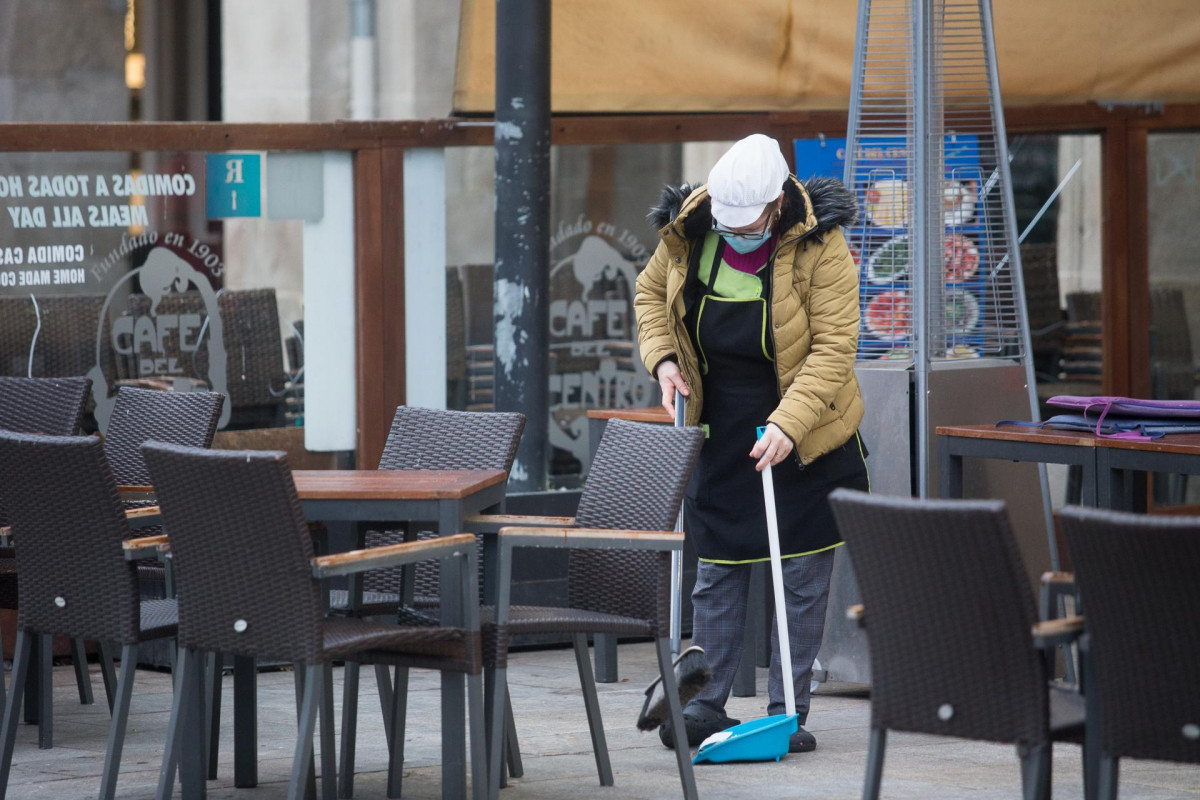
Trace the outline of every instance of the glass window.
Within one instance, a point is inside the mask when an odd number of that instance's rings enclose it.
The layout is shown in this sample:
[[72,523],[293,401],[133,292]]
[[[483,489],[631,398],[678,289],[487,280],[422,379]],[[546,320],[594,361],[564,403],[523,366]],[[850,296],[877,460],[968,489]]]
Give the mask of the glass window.
[[[1196,353],[1200,351],[1200,272],[1197,268],[1197,254],[1200,250],[1200,226],[1195,225],[1200,213],[1200,191],[1197,180],[1197,164],[1200,159],[1200,133],[1193,132],[1151,133],[1148,139],[1148,244],[1149,248],[1151,397],[1158,399],[1191,400],[1197,397],[1197,368]],[[1157,476],[1154,489],[1155,503],[1200,502],[1200,488],[1195,480],[1181,475]]]
[[[1012,179],[1032,345],[1039,399],[1062,394],[1100,394],[1102,372],[1100,321],[1102,220],[1101,215],[1101,152],[1099,135],[1046,135],[1016,135],[1010,145]],[[1043,419],[1054,411],[1043,406]]]
[[[165,391],[215,390],[227,396],[218,426],[218,446],[278,447],[293,453],[293,467],[315,466],[332,457],[310,453],[306,447],[304,263],[306,255],[329,255],[332,240],[349,239],[348,253],[353,256],[351,210],[334,207],[339,178],[330,172],[325,154],[280,155],[257,153],[142,152],[138,153],[0,153],[0,225],[6,230],[0,250],[0,375],[37,377],[89,375],[94,392],[85,423],[86,430],[105,430],[118,389],[127,385]],[[353,450],[353,402],[348,407],[351,437],[329,436],[326,424],[313,451]],[[275,185],[278,201],[270,204],[266,189]],[[349,154],[331,154],[344,159],[349,177]],[[325,397],[323,417],[332,417]]]

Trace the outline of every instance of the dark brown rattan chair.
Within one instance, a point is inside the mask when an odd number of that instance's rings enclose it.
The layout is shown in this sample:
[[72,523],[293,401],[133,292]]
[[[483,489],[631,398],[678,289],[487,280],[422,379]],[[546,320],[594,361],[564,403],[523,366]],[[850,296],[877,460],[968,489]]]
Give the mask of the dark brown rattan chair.
[[[485,531],[499,527],[498,606],[484,609],[485,662],[489,668],[488,689],[492,726],[489,731],[490,753],[502,752],[505,726],[507,651],[508,637],[515,634],[571,634],[601,785],[614,784],[587,645],[589,633],[655,638],[659,666],[675,730],[683,730],[683,717],[674,678],[669,639],[670,603],[670,551],[683,549],[683,535],[672,531],[682,497],[705,436],[699,428],[684,428],[611,420],[606,426],[574,519],[503,516],[490,524],[478,523]],[[510,606],[512,549],[530,547],[568,548],[568,608]],[[688,749],[675,748],[684,797],[697,796]],[[491,796],[498,794],[501,778],[500,758],[489,762]]]
[[100,326],[100,317],[106,298],[104,294],[69,294],[65,295],[38,295],[35,301],[28,296],[0,298],[0,375],[50,377],[85,375],[92,367],[99,366],[110,386],[117,374],[111,345],[110,328],[107,318]]
[[[493,469],[510,471],[526,420],[523,414],[463,412],[400,406],[396,410],[378,469],[395,470],[425,469],[430,470]],[[372,570],[363,576],[363,595],[361,603],[353,612],[359,616],[396,615],[404,592],[406,569]],[[431,620],[436,620],[440,591],[438,562],[424,561],[407,571],[413,576],[414,590],[411,603]],[[357,713],[358,665],[347,662],[343,690],[343,730],[353,730]],[[344,737],[342,755],[342,792],[345,797],[353,795],[353,737]],[[368,548],[404,542],[407,534],[402,530],[366,532],[365,538]],[[393,690],[391,679],[385,667],[377,664],[376,675],[380,700],[386,707]],[[349,611],[348,592],[334,589],[330,594],[331,609]],[[397,671],[397,685],[406,693],[409,672],[402,668]],[[417,534],[418,540],[433,537],[438,533],[425,531]]]
[[[218,294],[217,303],[222,322],[223,340],[226,356],[226,381],[231,409],[230,428],[271,427],[280,424],[284,401],[283,392],[287,377],[283,363],[283,351],[275,292],[271,289],[225,290]],[[202,344],[194,350],[184,350],[178,332],[171,332],[163,341],[163,351],[141,355],[173,358],[185,375],[194,380],[207,381],[209,377],[209,345],[211,338],[206,329]],[[159,301],[158,314],[194,314],[207,321],[207,312],[203,298],[195,291],[168,294]],[[145,295],[131,295],[128,305],[131,315],[142,316],[149,314],[151,299]]]
[[1082,696],[1050,685],[1051,663],[1037,645],[1048,647],[1058,642],[1031,635],[1036,621],[1033,596],[1002,501],[925,501],[872,495],[841,489],[831,494],[830,502],[841,533],[847,544],[862,597],[869,642],[872,680],[870,749],[863,798],[878,798],[888,729],[1017,744],[1025,800],[1046,800],[1050,797],[1052,741],[1082,741],[1084,716]]
[[[91,380],[81,377],[49,378],[28,378],[0,377],[0,430],[41,435],[69,436],[77,433],[90,396]],[[0,608],[15,610],[18,606],[17,562],[11,547],[0,548]],[[85,654],[81,647],[76,647],[72,652],[81,704],[92,704],[93,698]],[[28,721],[37,721],[37,709],[27,709]],[[0,503],[0,527],[8,524],[7,517]],[[0,701],[5,697],[0,679]]]
[[[148,440],[206,448],[211,445],[225,396],[215,392],[171,392],[123,386],[118,389],[104,440],[104,451],[118,486],[150,486],[150,477],[139,448]],[[157,559],[144,559],[137,562],[139,579],[144,595],[151,597],[167,597],[164,568]],[[115,679],[113,656],[106,643],[100,642],[102,674],[110,708],[114,701]],[[142,537],[161,533],[161,528],[141,528],[136,535]],[[153,500],[126,500],[126,507],[152,505]],[[82,652],[82,642],[74,644]]]
[[[0,433],[0,497],[12,517],[21,579],[17,642],[11,696],[4,711],[0,750],[0,799],[7,788],[23,690],[30,673],[31,647],[38,636],[42,669],[49,667],[53,634],[117,642],[122,646],[121,672],[110,726],[100,796],[108,799],[114,795],[130,702],[138,643],[175,634],[177,618],[175,600],[140,601],[135,566],[124,558],[123,542],[130,532],[100,440],[92,437],[46,437],[23,434]],[[52,694],[48,682],[41,690],[39,720],[48,727]]]
[[[200,679],[203,652],[221,652],[245,657],[295,662],[301,691],[300,728],[288,797],[297,797],[313,763],[312,739],[319,705],[321,712],[322,787],[326,797],[336,789],[330,663],[335,658],[414,664],[466,675],[470,706],[472,767],[477,797],[483,797],[485,764],[482,717],[482,670],[477,611],[473,537],[447,536],[443,542],[404,544],[314,559],[310,535],[283,452],[215,451],[150,443],[143,448],[169,535],[179,591],[180,675],[158,795],[167,798],[173,785],[176,753],[187,759],[183,774],[184,792],[203,787],[202,755],[204,751]],[[412,562],[427,557],[440,557],[465,616],[460,627],[410,628],[359,619],[323,616],[320,578]],[[448,696],[444,683],[442,732],[462,749],[462,714],[447,713]],[[455,797],[465,778],[447,758],[443,764],[444,790]],[[398,783],[402,762],[393,756],[388,778]],[[397,727],[394,741],[403,741],[403,727]]]
[[1095,736],[1099,776],[1098,796],[1104,800],[1117,798],[1119,758],[1141,758],[1200,764],[1200,598],[1196,576],[1200,566],[1200,518],[1149,516],[1069,507],[1058,512],[1069,545],[1085,619],[1085,643],[1089,701],[1089,736]]

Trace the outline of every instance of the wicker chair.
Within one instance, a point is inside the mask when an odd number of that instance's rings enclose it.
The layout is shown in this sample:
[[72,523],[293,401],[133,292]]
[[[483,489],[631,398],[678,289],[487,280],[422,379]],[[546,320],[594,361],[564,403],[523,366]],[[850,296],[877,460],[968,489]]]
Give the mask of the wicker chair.
[[38,295],[35,305],[28,296],[0,298],[0,375],[51,377],[82,375],[98,364],[110,385],[116,376],[116,367],[111,346],[110,327],[107,319],[100,325],[100,317],[106,298],[104,294],[70,294],[66,295]]
[[[206,448],[211,445],[225,396],[215,392],[170,392],[123,386],[118,389],[104,440],[104,451],[117,484],[128,486],[150,486],[151,480],[140,451],[141,445],[149,440]],[[144,595],[151,597],[166,597],[165,571],[158,559],[144,559],[137,562],[139,579]],[[112,654],[102,641],[101,646],[102,674],[110,708],[114,701],[115,679]],[[136,534],[140,537],[161,533],[161,528],[141,528]],[[127,507],[152,504],[150,500],[126,500]],[[75,644],[82,653],[82,641]]]
[[[572,637],[601,785],[614,784],[587,645],[587,634],[646,636],[656,640],[658,661],[675,731],[683,729],[682,710],[676,690],[669,643],[670,551],[683,549],[683,536],[672,529],[704,435],[699,428],[677,428],[612,419],[605,428],[575,518],[503,517],[488,521],[486,517],[473,518],[472,525],[489,534],[498,531],[498,605],[484,610],[485,664],[489,667],[488,690],[491,705],[490,753],[502,752],[505,727],[507,653],[508,637],[515,634],[567,633]],[[568,548],[568,607],[510,606],[512,550],[532,547]],[[684,747],[675,751],[684,797],[697,796],[689,754]],[[501,759],[490,761],[489,789],[495,798],[501,782]]]
[[[91,391],[91,380],[80,377],[54,378],[22,378],[0,377],[0,430],[43,435],[70,436],[78,432]],[[14,610],[18,608],[17,564],[12,548],[0,548],[0,608]],[[83,649],[79,647],[72,651],[81,704],[92,704],[93,697]],[[37,709],[27,709],[27,721],[37,721]],[[9,523],[0,503],[0,527]],[[0,679],[0,700],[5,696]]]
[[[418,469],[497,469],[507,471],[511,468],[525,423],[524,415],[517,413],[484,413],[451,411],[401,406],[396,410],[378,469],[395,470]],[[354,613],[365,616],[397,614],[405,588],[405,570],[397,568],[367,572],[363,577],[363,598]],[[436,620],[440,589],[438,562],[423,561],[412,570],[414,589],[411,604]],[[354,729],[357,710],[358,665],[348,662],[343,690],[343,728]],[[354,752],[344,737],[342,755],[342,793],[345,798],[353,795]],[[367,531],[365,540],[368,547],[377,547],[405,541],[405,531]],[[381,702],[386,706],[393,691],[391,679],[384,667],[376,666],[376,677]],[[331,590],[330,609],[349,612],[348,593],[344,590]],[[408,679],[407,669],[397,670],[397,685],[402,693],[406,692]],[[423,539],[437,536],[432,532],[419,532],[416,538]]]
[[[1089,735],[1098,735],[1096,753],[1099,773],[1098,796],[1104,800],[1117,798],[1119,758],[1141,758],[1200,764],[1200,660],[1200,596],[1197,592],[1196,570],[1200,563],[1200,517],[1156,517],[1070,507],[1062,509],[1058,516],[1071,551],[1079,593],[1084,605],[1086,637],[1080,648],[1087,651],[1089,701]],[[1098,710],[1097,726],[1090,726],[1093,710]]]
[[[221,291],[217,299],[222,325],[227,367],[226,380],[232,414],[230,428],[269,427],[280,424],[284,403],[283,390],[287,377],[283,364],[283,351],[275,293],[273,289]],[[164,351],[153,355],[171,357],[194,380],[206,381],[208,377],[209,357],[207,344],[192,351],[183,350],[177,333],[170,333],[164,342]],[[159,302],[158,314],[193,314],[206,317],[205,303],[199,293],[192,291],[165,295]],[[130,295],[128,307],[134,317],[148,315],[152,303],[147,295]]]
[[[333,658],[415,664],[467,675],[471,725],[472,765],[477,797],[483,797],[485,761],[482,721],[482,671],[475,584],[474,541],[470,536],[451,536],[438,543],[404,544],[314,559],[310,536],[283,452],[216,451],[149,443],[142,447],[167,527],[179,590],[180,675],[158,795],[167,798],[173,786],[176,754],[184,757],[183,787],[203,788],[202,737],[202,652],[223,652],[245,657],[295,662],[303,699],[289,797],[298,797],[313,762],[312,737],[319,705],[321,709],[322,785],[326,796],[336,789],[330,668]],[[323,615],[320,579],[430,557],[442,558],[466,611],[461,627],[415,628]],[[443,716],[443,736],[462,742],[462,719]],[[450,796],[462,778],[448,758],[443,765],[444,786]],[[388,779],[398,781],[402,762],[393,757]],[[263,553],[271,554],[269,568],[264,568]],[[394,740],[403,741],[403,727],[399,727]]]
[[[140,601],[135,567],[124,557],[123,542],[130,532],[100,440],[92,437],[55,437],[0,433],[0,497],[11,515],[18,542],[17,557],[21,578],[21,598],[10,702],[5,706],[0,744],[0,799],[6,792],[21,705],[20,697],[30,673],[31,650],[35,637],[40,638],[40,658],[43,669],[49,665],[53,634],[117,642],[122,646],[122,665],[110,727],[100,797],[113,798],[130,703],[138,643],[175,634],[177,618],[175,600]],[[48,683],[42,687],[40,717],[47,735],[52,693]]]
[[873,680],[870,748],[863,798],[878,798],[888,729],[1018,744],[1025,800],[1049,800],[1051,776],[1051,742],[1061,740],[1082,741],[1084,713],[1082,696],[1050,685],[1051,663],[1040,649],[1059,643],[1047,635],[1030,636],[1036,620],[1032,593],[1002,501],[927,501],[869,495],[840,488],[829,496],[833,512],[848,547],[864,603]]

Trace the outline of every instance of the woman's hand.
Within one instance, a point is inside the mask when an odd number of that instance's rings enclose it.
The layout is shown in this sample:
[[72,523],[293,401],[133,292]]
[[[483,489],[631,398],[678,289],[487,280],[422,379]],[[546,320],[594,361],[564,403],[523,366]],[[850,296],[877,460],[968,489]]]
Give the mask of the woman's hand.
[[674,420],[675,414],[675,391],[677,390],[685,397],[690,394],[685,380],[676,362],[669,360],[665,360],[658,365],[656,372],[656,376],[662,392],[662,406]]
[[765,432],[749,453],[751,457],[760,459],[756,465],[756,470],[761,472],[767,465],[778,464],[790,455],[793,449],[793,444],[790,438],[774,423],[768,423]]

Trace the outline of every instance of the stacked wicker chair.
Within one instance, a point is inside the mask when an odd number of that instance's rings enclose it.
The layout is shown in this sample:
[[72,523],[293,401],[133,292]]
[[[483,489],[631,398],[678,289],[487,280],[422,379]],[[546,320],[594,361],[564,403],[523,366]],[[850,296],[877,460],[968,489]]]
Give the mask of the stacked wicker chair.
[[1085,703],[1078,693],[1052,685],[1052,649],[1073,631],[1060,620],[1036,625],[1033,596],[1002,501],[926,501],[872,495],[841,489],[829,497],[839,529],[847,543],[864,604],[859,615],[869,635],[872,680],[870,745],[864,799],[878,798],[888,729],[1017,744],[1025,800],[1049,800],[1051,779],[1051,746],[1054,741],[1082,741]]
[[[0,799],[7,789],[23,691],[30,674],[33,645],[39,639],[41,669],[48,670],[54,634],[116,642],[122,647],[120,676],[110,726],[100,798],[113,798],[129,709],[138,643],[175,634],[177,608],[174,600],[140,601],[136,567],[125,558],[124,543],[129,534],[125,513],[99,439],[92,437],[63,437],[0,433],[0,500],[10,515],[17,543],[16,556],[21,578],[17,644],[10,700],[5,706],[0,744]],[[39,720],[48,735],[52,692],[48,681],[41,686]]]
[[[326,798],[336,790],[330,669],[332,659],[393,663],[409,663],[466,675],[471,723],[471,761],[476,798],[485,791],[485,763],[482,717],[482,660],[479,635],[474,538],[466,535],[448,536],[443,541],[403,544],[314,559],[309,530],[283,453],[259,451],[215,451],[151,443],[143,448],[168,532],[179,593],[180,672],[158,797],[170,796],[177,757],[182,759],[181,773],[185,794],[203,789],[203,714],[202,653],[215,651],[247,657],[294,662],[301,695],[300,725],[288,797],[299,797],[314,771],[312,737],[320,707],[322,786]],[[320,579],[373,568],[408,564],[427,557],[441,558],[448,592],[452,587],[465,611],[460,625],[434,628],[407,627],[323,614]],[[444,791],[456,795],[450,786],[465,786],[465,776],[455,774],[455,765],[447,758],[443,764]],[[463,738],[462,719],[443,714],[443,737]],[[389,780],[398,782],[401,763],[393,751]],[[403,742],[403,727],[396,727],[392,743]]]

